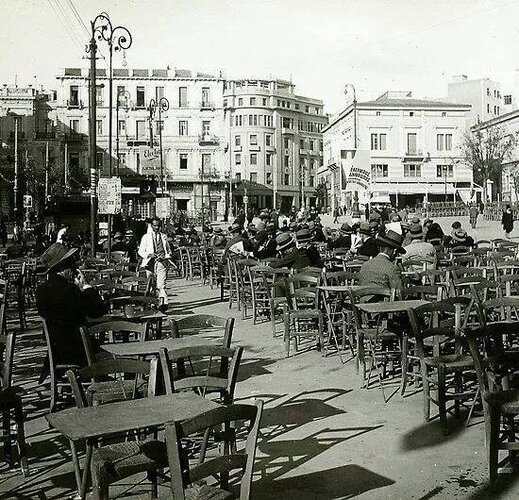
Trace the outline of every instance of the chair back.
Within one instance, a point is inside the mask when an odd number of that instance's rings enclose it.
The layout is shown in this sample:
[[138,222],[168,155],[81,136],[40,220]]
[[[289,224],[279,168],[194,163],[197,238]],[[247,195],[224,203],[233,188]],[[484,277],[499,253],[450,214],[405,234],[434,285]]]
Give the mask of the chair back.
[[[219,487],[227,491],[229,474],[233,470],[239,469],[243,471],[240,486],[240,500],[250,500],[252,478],[261,418],[263,409],[263,401],[257,401],[255,405],[235,404],[209,411],[201,416],[167,425],[165,431],[165,436],[171,479],[171,490],[173,498],[177,500],[184,500],[195,496],[188,494],[190,485],[204,478],[211,476],[219,478]],[[196,466],[189,459],[191,455],[185,438],[195,434],[203,433],[206,440],[214,430],[221,435],[223,429],[223,443],[219,448],[223,451],[223,455],[207,458],[205,445],[202,447]],[[228,452],[235,447],[236,432],[241,427],[235,422],[247,422],[246,432],[245,449],[238,451]],[[210,486],[204,485],[200,487],[204,492],[196,498],[218,497],[226,493],[216,491]]]
[[200,314],[176,320],[172,318],[171,322],[172,336],[177,337],[196,334],[211,335],[215,333],[219,333],[223,330],[222,346],[229,348],[231,343],[235,322],[235,318],[231,317],[226,318],[214,315]]
[[0,335],[0,389],[3,390],[10,388],[12,384],[12,372],[14,355],[15,337],[15,332],[10,332],[5,335]]

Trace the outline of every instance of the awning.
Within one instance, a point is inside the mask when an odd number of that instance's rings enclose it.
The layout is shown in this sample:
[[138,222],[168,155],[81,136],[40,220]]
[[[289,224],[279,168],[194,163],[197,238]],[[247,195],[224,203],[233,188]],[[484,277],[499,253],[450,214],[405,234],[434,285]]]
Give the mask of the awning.
[[371,203],[378,203],[387,204],[391,203],[390,198],[388,193],[373,193],[369,201]]
[[245,187],[247,190],[247,196],[273,195],[273,189],[264,185],[254,182],[246,180],[243,180],[238,183],[236,188],[233,190],[233,194],[239,196],[245,196]]
[[444,183],[430,183],[422,182],[420,183],[416,182],[410,183],[401,182],[397,183],[377,183],[372,188],[374,192],[381,191],[389,193],[390,195],[401,194],[446,194],[454,194],[456,190],[452,182]]

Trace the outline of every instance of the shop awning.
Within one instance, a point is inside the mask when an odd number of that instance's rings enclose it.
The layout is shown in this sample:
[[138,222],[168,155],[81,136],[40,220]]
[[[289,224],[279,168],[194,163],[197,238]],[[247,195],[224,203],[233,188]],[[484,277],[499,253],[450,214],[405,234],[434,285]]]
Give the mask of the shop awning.
[[273,194],[273,190],[269,187],[258,183],[246,180],[243,180],[238,183],[236,188],[233,190],[233,194],[239,196],[245,196],[245,189],[247,189],[247,196],[259,196],[264,195],[268,196]]
[[370,203],[376,203],[387,204],[391,203],[389,195],[389,193],[382,193],[376,192],[378,193],[373,193],[370,199]]

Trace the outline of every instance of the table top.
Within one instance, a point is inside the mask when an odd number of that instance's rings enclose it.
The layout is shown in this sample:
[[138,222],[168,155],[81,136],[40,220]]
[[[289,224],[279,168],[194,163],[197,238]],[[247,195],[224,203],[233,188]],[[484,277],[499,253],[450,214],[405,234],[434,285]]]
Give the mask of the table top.
[[148,427],[159,427],[171,421],[180,421],[201,415],[218,407],[217,403],[192,393],[176,393],[178,394],[159,396],[134,400],[129,400],[83,408],[71,408],[46,415],[49,424],[69,439],[73,441],[96,438]]
[[405,312],[412,308],[414,308],[430,303],[426,300],[418,299],[416,300],[404,300],[384,302],[370,303],[366,303],[358,304],[358,308],[363,311],[367,313],[373,313],[371,314],[380,313]]
[[213,338],[201,338],[195,335],[186,337],[161,339],[159,340],[151,340],[139,342],[131,342],[117,343],[102,345],[102,349],[117,357],[124,356],[158,355],[162,347],[169,349],[175,349],[202,345],[216,343],[217,339],[220,343],[222,339]]
[[119,320],[140,321],[149,321],[160,320],[168,317],[168,315],[158,310],[154,309],[146,309],[148,310],[138,311],[133,312],[130,314],[126,314],[122,312],[116,313],[109,313],[104,315],[97,318],[87,318],[87,323],[92,324],[109,321]]
[[317,288],[323,291],[334,292],[346,292],[358,290],[365,288],[372,288],[365,285],[322,285]]

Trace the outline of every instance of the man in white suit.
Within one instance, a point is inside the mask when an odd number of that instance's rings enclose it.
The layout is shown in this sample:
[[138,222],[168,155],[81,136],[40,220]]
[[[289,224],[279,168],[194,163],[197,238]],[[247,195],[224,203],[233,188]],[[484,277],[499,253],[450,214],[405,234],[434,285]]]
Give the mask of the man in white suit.
[[151,222],[151,230],[144,234],[139,245],[138,254],[142,259],[141,268],[145,268],[149,273],[154,272],[156,276],[156,285],[158,292],[158,297],[163,299],[162,303],[165,309],[168,303],[168,298],[165,287],[166,284],[167,272],[171,257],[171,251],[169,243],[165,234],[161,232],[161,220],[155,217]]

